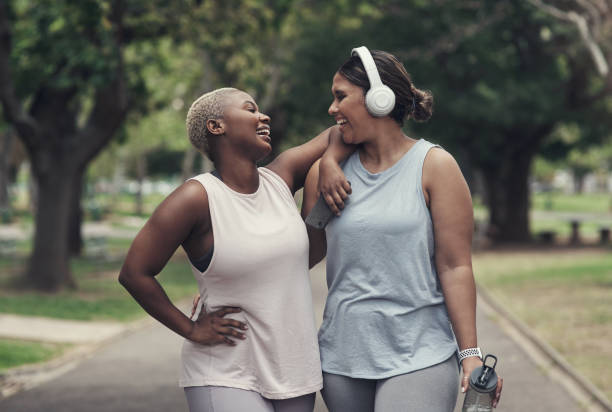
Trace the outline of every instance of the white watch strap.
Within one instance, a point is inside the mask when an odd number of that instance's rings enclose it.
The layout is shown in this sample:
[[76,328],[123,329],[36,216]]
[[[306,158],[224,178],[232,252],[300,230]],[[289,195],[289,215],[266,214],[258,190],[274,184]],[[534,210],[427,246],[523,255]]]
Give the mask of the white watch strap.
[[459,363],[460,362],[466,358],[471,357],[477,357],[481,359],[482,359],[482,355],[481,351],[479,347],[474,347],[476,348],[469,348],[459,351],[458,355],[459,359]]

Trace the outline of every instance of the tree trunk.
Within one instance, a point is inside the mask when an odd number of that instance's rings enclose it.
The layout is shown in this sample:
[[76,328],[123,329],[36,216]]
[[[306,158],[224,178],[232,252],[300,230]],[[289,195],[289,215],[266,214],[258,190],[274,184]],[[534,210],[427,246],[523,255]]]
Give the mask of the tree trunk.
[[82,196],[83,186],[84,184],[83,179],[84,175],[83,170],[77,170],[74,177],[76,184],[71,198],[70,207],[71,211],[69,216],[68,243],[69,252],[71,256],[80,256],[83,250],[82,223],[83,219]]
[[34,172],[31,161],[30,161],[28,165],[29,169],[28,184],[28,190],[29,204],[30,212],[35,216],[37,212],[38,207],[39,191],[38,184],[35,177]]
[[2,219],[2,215],[10,210],[10,202],[8,190],[10,179],[9,175],[10,159],[14,138],[13,133],[7,132],[0,134],[0,145],[2,149],[0,152],[0,219]]
[[526,242],[531,240],[529,225],[529,192],[528,181],[530,168],[533,157],[533,152],[518,151],[501,162],[499,167],[483,171],[486,190],[486,199],[489,210],[489,221],[488,236],[496,243]]
[[70,271],[69,260],[70,255],[67,241],[72,201],[78,188],[80,181],[75,171],[68,167],[65,161],[56,161],[55,167],[47,168],[44,173],[36,172],[36,178],[38,190],[38,203],[35,228],[34,245],[26,275],[30,285],[35,288],[47,291],[55,291],[66,287],[71,288],[77,287]]

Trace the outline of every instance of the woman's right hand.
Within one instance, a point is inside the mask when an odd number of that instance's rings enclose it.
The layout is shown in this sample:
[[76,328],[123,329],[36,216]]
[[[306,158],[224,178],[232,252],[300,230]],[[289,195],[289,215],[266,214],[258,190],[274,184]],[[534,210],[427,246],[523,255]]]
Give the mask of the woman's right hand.
[[332,212],[338,216],[340,215],[340,211],[344,208],[344,202],[352,192],[351,187],[338,163],[332,159],[328,158],[325,155],[321,160],[319,167],[318,191],[325,200]]
[[234,337],[242,340],[246,339],[245,334],[236,330],[247,330],[248,328],[245,323],[232,319],[223,317],[228,314],[242,312],[241,308],[227,306],[208,314],[202,309],[196,321],[194,321],[192,329],[187,338],[193,342],[205,345],[215,345],[224,343],[231,346],[236,346],[236,342],[229,337]]

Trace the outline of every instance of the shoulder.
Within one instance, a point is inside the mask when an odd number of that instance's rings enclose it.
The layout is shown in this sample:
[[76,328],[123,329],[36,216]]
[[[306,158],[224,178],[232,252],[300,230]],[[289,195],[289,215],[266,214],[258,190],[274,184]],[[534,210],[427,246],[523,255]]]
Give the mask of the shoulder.
[[180,186],[175,190],[174,194],[179,197],[188,202],[192,203],[196,203],[200,204],[204,202],[207,203],[208,201],[208,194],[205,186],[202,180],[194,178],[186,181]]
[[436,169],[452,167],[458,164],[454,158],[451,154],[441,147],[434,144],[428,151],[425,157],[424,167],[428,167],[431,169]]
[[438,182],[446,180],[450,177],[462,175],[457,162],[451,154],[439,146],[433,146],[426,155],[423,166],[423,185],[426,187],[430,187]]
[[162,218],[175,219],[189,216],[197,221],[208,216],[209,210],[208,194],[202,182],[194,179],[190,179],[183,183],[176,189],[159,205],[154,214]]

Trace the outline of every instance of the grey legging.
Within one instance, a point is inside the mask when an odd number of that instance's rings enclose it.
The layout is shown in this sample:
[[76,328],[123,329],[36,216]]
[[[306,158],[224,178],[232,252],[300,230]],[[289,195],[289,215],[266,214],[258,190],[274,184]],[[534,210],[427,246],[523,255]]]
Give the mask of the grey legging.
[[196,387],[185,387],[184,389],[190,412],[240,412],[244,411],[255,412],[312,412],[314,407],[315,399],[314,393],[293,398],[278,400],[264,398],[257,392],[235,388],[212,386],[198,386]]
[[451,358],[439,364],[427,368],[381,380],[360,379],[327,373],[323,373],[324,385],[322,392],[323,398],[330,412],[406,412],[410,411],[427,412],[452,412],[457,401],[459,378],[459,370],[456,356],[454,354]]

